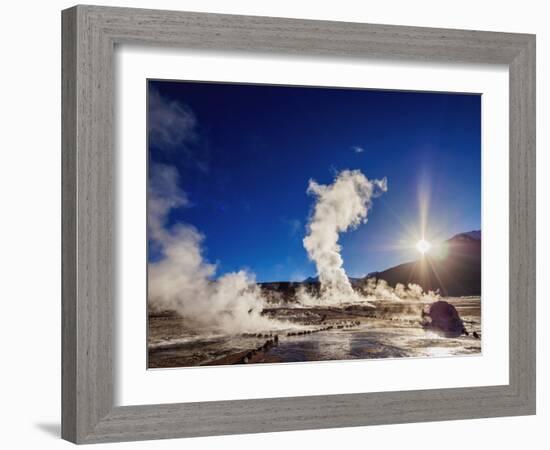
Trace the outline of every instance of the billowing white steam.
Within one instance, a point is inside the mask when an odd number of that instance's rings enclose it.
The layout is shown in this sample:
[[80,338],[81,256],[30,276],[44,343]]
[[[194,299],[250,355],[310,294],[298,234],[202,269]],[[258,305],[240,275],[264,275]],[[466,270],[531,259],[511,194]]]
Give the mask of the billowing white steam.
[[303,242],[304,246],[308,253],[309,258],[315,263],[321,286],[321,300],[326,303],[343,303],[359,301],[358,295],[352,287],[343,267],[343,261],[340,253],[341,248],[338,242],[340,233],[354,229],[367,221],[367,216],[373,199],[387,190],[387,180],[368,180],[360,170],[344,170],[338,174],[333,183],[328,185],[321,185],[313,180],[309,181],[308,193],[316,197],[313,213],[308,224],[308,233]]
[[417,284],[410,283],[406,286],[401,283],[397,283],[394,289],[384,279],[369,278],[360,286],[359,291],[368,301],[391,301],[395,302],[408,301],[416,301],[424,303],[432,303],[440,298],[439,293],[431,291],[425,292],[422,287]]
[[189,326],[204,330],[231,332],[256,331],[276,328],[282,324],[261,315],[264,303],[260,288],[256,284],[252,275],[244,271],[227,274],[215,280],[216,266],[203,260],[201,248],[204,237],[196,228],[186,224],[178,224],[167,228],[168,215],[172,209],[189,205],[188,197],[178,186],[178,174],[173,167],[154,164],[151,168],[148,198],[148,222],[150,243],[161,256],[157,262],[150,262],[148,269],[148,301],[151,308],[159,310],[175,310],[185,319]]

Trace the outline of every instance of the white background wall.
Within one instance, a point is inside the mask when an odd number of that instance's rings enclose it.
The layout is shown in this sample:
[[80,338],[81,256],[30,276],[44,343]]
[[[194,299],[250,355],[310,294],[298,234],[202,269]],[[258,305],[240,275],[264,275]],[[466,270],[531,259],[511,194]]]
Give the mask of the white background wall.
[[[60,395],[60,34],[60,10],[73,5],[71,1],[51,0],[47,1],[3,2],[0,24],[2,54],[0,108],[2,141],[0,159],[1,206],[3,212],[0,218],[0,300],[2,304],[0,324],[0,410],[1,420],[0,445],[4,448],[65,448],[71,445],[59,439]],[[268,434],[120,444],[117,448],[177,448],[185,445],[188,449],[224,448],[296,448],[301,445],[323,448],[341,448],[346,444],[363,448],[435,448],[441,445],[444,449],[492,448],[507,449],[542,448],[548,444],[550,396],[544,378],[548,364],[548,331],[542,327],[549,308],[543,304],[544,294],[543,278],[548,272],[549,241],[542,231],[548,228],[548,180],[543,180],[543,174],[548,171],[548,156],[541,151],[548,144],[549,100],[549,61],[550,23],[544,1],[496,1],[464,0],[453,2],[417,0],[310,2],[295,0],[238,0],[120,1],[98,2],[110,5],[379,23],[537,33],[538,241],[538,416],[476,420]]]

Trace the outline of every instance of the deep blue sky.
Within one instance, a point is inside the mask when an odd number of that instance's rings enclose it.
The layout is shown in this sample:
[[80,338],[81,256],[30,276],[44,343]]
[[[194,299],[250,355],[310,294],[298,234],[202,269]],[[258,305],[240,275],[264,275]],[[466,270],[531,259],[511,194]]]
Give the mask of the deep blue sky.
[[149,164],[162,163],[176,167],[180,175],[180,186],[188,195],[192,206],[174,211],[169,223],[182,222],[192,224],[205,235],[204,257],[219,264],[218,274],[245,268],[255,273],[258,281],[297,280],[316,274],[301,243],[314,199],[306,194],[309,178],[323,184],[331,183],[336,172],[345,169],[359,169],[369,178],[388,178],[388,192],[374,201],[367,224],[340,237],[347,275],[359,276],[417,258],[413,245],[420,237],[419,188],[430,194],[426,237],[434,241],[446,239],[457,233],[481,228],[481,97],[477,95],[273,86],[160,81],[148,81],[149,95],[156,95],[156,121],[165,117],[159,111],[166,106],[168,120],[171,112],[192,117],[189,127],[180,134],[168,127],[167,132],[177,133],[173,139],[158,138],[158,133],[149,135]]

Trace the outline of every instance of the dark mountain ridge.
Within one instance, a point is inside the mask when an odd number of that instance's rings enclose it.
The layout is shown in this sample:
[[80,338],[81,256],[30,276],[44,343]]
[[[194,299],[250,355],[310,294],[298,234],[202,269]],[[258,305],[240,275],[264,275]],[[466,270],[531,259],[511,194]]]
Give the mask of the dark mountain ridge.
[[364,278],[375,278],[385,280],[392,288],[398,283],[406,285],[410,283],[418,284],[426,291],[438,291],[445,296],[474,296],[481,295],[481,231],[473,231],[456,235],[444,243],[446,250],[446,255],[441,257],[433,256],[428,253],[423,257],[415,261],[406,263],[378,272],[370,274]]

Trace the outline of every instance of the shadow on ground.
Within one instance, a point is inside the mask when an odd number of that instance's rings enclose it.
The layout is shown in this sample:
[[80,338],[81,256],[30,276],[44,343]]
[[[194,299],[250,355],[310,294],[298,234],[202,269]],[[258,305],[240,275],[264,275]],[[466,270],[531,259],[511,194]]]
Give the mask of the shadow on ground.
[[34,426],[46,434],[50,435],[51,437],[60,438],[61,436],[61,427],[60,423],[39,423]]

